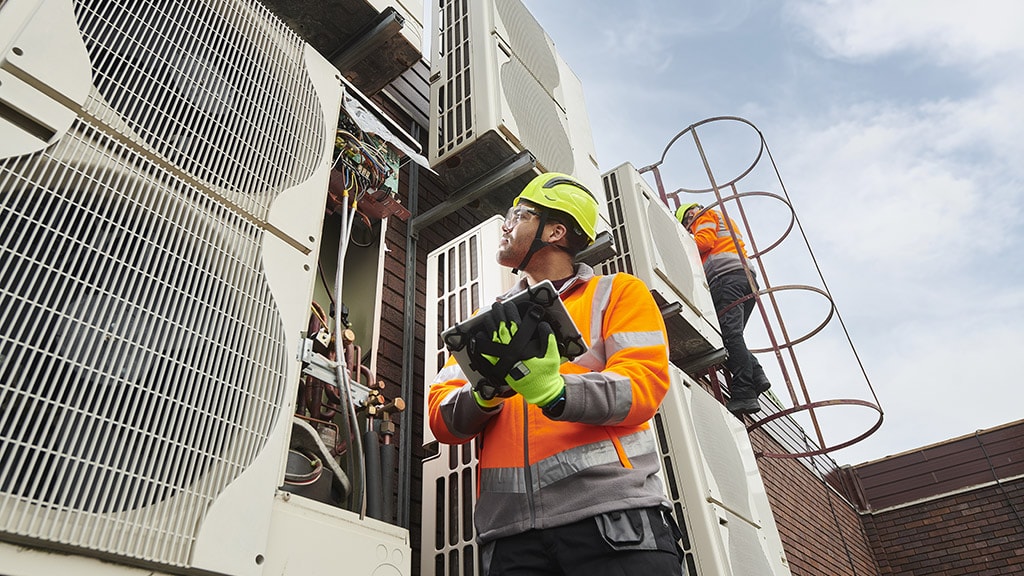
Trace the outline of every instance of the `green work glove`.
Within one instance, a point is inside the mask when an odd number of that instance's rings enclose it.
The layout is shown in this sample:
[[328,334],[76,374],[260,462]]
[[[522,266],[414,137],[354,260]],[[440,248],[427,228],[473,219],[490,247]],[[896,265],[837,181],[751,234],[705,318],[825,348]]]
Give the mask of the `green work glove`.
[[506,383],[520,394],[531,404],[544,407],[559,397],[564,390],[565,382],[559,371],[561,360],[555,335],[548,323],[543,322],[538,325],[538,336],[542,342],[546,339],[547,343],[546,351],[543,356],[523,360],[515,365],[506,379]]
[[[559,369],[562,360],[558,348],[556,338],[550,325],[546,322],[540,322],[537,327],[537,339],[542,346],[543,354],[535,357],[522,359],[513,366],[505,378],[505,383],[525,398],[528,403],[543,407],[556,399],[562,394],[565,384]],[[518,330],[520,318],[517,308],[512,304],[494,306],[492,309],[496,326],[492,334],[492,342],[507,345]],[[496,357],[484,355],[487,360],[496,364],[500,360]]]

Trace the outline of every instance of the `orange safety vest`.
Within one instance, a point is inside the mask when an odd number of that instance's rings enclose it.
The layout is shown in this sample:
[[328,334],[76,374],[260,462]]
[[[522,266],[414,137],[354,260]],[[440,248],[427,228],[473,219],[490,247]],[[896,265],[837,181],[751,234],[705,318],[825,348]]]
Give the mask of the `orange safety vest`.
[[[566,384],[564,412],[555,421],[517,395],[505,401],[498,410],[489,412],[479,407],[459,366],[451,358],[435,379],[428,393],[429,424],[437,439],[445,444],[461,444],[480,436],[478,498],[475,519],[478,536],[483,542],[533,529],[559,526],[615,510],[668,505],[659,477],[660,457],[648,421],[654,416],[669,388],[667,334],[662,316],[648,288],[637,278],[627,274],[596,276],[588,265],[577,264],[577,275],[562,287],[561,297],[590,350],[560,368]],[[505,297],[526,287],[525,280]]]
[[709,281],[722,274],[738,270],[742,272],[743,268],[740,254],[746,257],[745,245],[739,227],[729,218],[739,246],[734,242],[724,216],[715,210],[709,209],[695,219],[689,224],[700,254],[705,271],[706,276]]

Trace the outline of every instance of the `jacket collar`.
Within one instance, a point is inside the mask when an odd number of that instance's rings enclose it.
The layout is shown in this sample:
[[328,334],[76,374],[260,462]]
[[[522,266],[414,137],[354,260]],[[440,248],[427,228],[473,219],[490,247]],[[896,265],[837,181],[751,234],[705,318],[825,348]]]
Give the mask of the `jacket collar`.
[[[559,294],[563,295],[571,291],[577,287],[585,284],[596,276],[596,273],[592,267],[587,264],[581,262],[575,264],[575,274],[565,282],[559,290]],[[502,301],[526,289],[528,286],[525,276],[521,276],[511,289],[497,298],[498,301]]]

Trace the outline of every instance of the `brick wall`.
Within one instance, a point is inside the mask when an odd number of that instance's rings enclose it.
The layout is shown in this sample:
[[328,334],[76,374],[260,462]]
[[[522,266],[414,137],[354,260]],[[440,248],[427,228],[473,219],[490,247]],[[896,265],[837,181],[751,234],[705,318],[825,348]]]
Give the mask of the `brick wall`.
[[[793,576],[880,576],[872,554],[872,550],[856,510],[802,463],[794,459],[785,459],[760,457],[758,464]],[[755,452],[782,453],[786,451],[761,429],[756,429],[750,437]]]
[[995,484],[894,509],[880,511],[864,516],[865,526],[883,576],[1006,575],[1024,574],[1024,511],[1024,477],[1011,481],[1004,481],[1001,487]]

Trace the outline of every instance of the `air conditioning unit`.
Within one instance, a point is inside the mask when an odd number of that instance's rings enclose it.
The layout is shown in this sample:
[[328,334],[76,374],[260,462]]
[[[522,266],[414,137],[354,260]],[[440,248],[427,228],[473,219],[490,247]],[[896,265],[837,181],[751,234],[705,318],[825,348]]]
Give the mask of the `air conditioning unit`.
[[[490,306],[496,297],[512,288],[517,278],[509,270],[494,261],[504,217],[494,217],[433,251],[427,256],[427,304],[425,328],[425,392],[449,356],[440,336],[442,331],[468,318],[478,309]],[[424,460],[423,465],[421,541],[421,574],[456,574],[467,576],[480,573],[472,518],[476,500],[476,440],[457,446],[438,444],[424,417],[424,446],[436,451],[433,457]]]
[[[441,0],[435,5],[430,106],[429,159],[432,167],[444,176],[452,191],[476,179],[522,151],[531,152],[541,172],[555,171],[574,175],[596,193],[600,179],[580,81],[557,52],[552,40],[519,0],[485,0],[478,2]],[[491,193],[486,200],[495,211],[503,211],[531,177],[531,172]]]
[[607,199],[611,232],[619,255],[601,266],[603,273],[626,272],[637,276],[648,285],[664,314],[670,342],[671,361],[692,375],[723,359],[725,353],[717,317],[696,245],[690,236],[675,219],[666,206],[631,164],[625,163],[603,175],[604,192]]
[[788,576],[790,571],[753,451],[743,424],[733,416],[711,395],[676,367],[671,367],[672,385],[654,421],[654,425],[663,459],[662,469],[668,496],[674,505],[676,517],[687,536],[684,540],[684,558],[687,576],[742,576],[747,575]]
[[342,72],[345,77],[364,94],[374,95],[422,59],[424,6],[422,0],[335,0],[331,2],[298,2],[291,0],[260,0],[270,9]]
[[[303,546],[327,534],[352,534],[359,516],[280,493],[301,366],[298,357],[308,317],[342,87],[336,70],[256,1],[217,1],[9,0],[0,4],[0,365],[0,564],[9,575],[121,573],[143,565],[149,572],[254,575],[308,553]],[[332,538],[362,549],[377,546],[370,568],[408,564],[408,532],[377,524],[350,538]],[[274,574],[296,573],[299,560]],[[326,549],[322,559],[333,558],[337,549]]]

